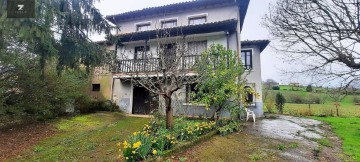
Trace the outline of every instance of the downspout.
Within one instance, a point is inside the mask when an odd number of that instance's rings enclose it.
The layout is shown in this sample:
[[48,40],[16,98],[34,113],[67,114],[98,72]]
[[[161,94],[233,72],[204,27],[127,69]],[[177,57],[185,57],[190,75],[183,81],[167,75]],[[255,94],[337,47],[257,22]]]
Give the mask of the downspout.
[[229,41],[230,43],[229,38],[229,31],[225,31],[226,36],[227,40],[227,50],[229,50]]
[[[112,77],[112,83],[111,90],[112,88],[111,95],[111,100],[114,104],[113,95],[114,97],[114,85],[115,79],[116,78]],[[116,104],[116,103],[115,102],[115,104]]]

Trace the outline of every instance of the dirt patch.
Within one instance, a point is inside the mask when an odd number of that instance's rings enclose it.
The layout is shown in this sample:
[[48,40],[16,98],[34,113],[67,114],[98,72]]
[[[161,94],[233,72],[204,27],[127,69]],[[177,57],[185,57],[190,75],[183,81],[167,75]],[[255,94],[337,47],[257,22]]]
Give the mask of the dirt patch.
[[28,149],[32,147],[38,142],[43,139],[50,136],[54,135],[56,132],[54,127],[48,123],[40,122],[36,122],[38,123],[33,123],[31,124],[18,126],[11,128],[4,129],[0,130],[0,161],[4,161],[5,159],[10,157],[15,156],[22,151]]

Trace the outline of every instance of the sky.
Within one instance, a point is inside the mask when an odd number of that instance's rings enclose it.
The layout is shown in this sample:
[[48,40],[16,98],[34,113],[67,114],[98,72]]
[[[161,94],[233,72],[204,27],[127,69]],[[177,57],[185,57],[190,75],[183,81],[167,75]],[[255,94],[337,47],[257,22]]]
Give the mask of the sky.
[[[269,2],[275,2],[275,0],[251,0],[249,6],[247,14],[245,20],[241,36],[241,40],[251,40],[266,39],[270,39],[270,36],[266,28],[264,28],[261,24],[263,18],[269,9]],[[163,5],[181,2],[187,1],[189,0],[133,0],[129,1],[113,0],[101,0],[100,3],[95,4],[95,5],[105,17],[107,15],[112,15],[134,10],[150,7],[161,6]],[[262,80],[273,79],[280,83],[297,82],[297,80],[291,80],[286,76],[282,72],[282,70],[290,67],[289,65],[281,60],[281,56],[276,54],[275,49],[274,51],[269,45],[261,54],[261,66]],[[100,39],[98,37],[93,39]],[[273,43],[270,44],[273,45]]]

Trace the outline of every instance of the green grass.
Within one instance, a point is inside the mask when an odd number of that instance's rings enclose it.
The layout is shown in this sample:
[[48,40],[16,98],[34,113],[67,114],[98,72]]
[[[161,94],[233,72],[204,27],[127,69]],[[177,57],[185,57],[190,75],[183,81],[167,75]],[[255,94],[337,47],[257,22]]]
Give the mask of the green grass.
[[127,138],[131,133],[140,130],[144,124],[146,124],[150,119],[126,117],[119,113],[97,113],[95,114],[78,116],[70,119],[64,119],[54,122],[54,126],[60,131],[60,133],[41,142],[37,145],[30,149],[21,153],[22,154],[15,159],[8,160],[10,161],[115,161],[120,153],[116,145],[119,142]]
[[329,117],[324,118],[322,117],[311,117],[314,119],[323,121],[331,125],[335,134],[341,138],[343,142],[343,146],[342,147],[345,153],[353,157],[354,157],[355,160],[360,161],[360,118],[349,118]]
[[[309,111],[309,105],[307,104],[296,104],[286,103],[284,108],[284,112],[285,114],[298,115],[303,115],[308,116],[306,115]],[[314,115],[327,114],[331,114],[331,111],[335,117],[336,115],[336,108],[334,105],[330,104],[311,104],[310,107],[311,113]],[[360,106],[354,105],[341,105],[339,108],[339,112],[340,116],[347,117],[360,117]],[[268,111],[265,109],[264,107],[264,111]]]

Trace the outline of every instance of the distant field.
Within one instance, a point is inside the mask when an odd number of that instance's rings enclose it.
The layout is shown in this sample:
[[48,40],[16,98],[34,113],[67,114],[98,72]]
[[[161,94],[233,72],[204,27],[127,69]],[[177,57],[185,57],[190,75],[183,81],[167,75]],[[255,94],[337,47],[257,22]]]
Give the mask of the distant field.
[[[334,105],[330,104],[312,104],[311,103],[310,108],[312,115],[319,115],[324,114],[322,115],[327,115],[331,114],[331,110],[333,115],[336,115],[336,109]],[[308,113],[309,109],[309,105],[307,104],[296,104],[286,103],[285,105],[284,112],[285,114],[300,115],[305,115]],[[341,105],[339,108],[339,112],[340,116],[349,117],[360,117],[360,106],[351,105],[347,104],[349,105]]]
[[[301,97],[302,99],[307,100],[311,98],[317,97],[321,99],[321,104],[311,104],[309,112],[309,104],[301,103],[303,104],[290,103],[288,102],[285,104],[284,113],[294,115],[306,115],[304,116],[313,115],[319,115],[321,114],[330,116],[331,114],[336,115],[336,108],[334,105],[334,101],[325,93],[326,89],[313,87],[314,92],[306,92],[306,87],[297,87],[292,90],[291,86],[281,85],[279,90],[267,90],[270,94],[275,95],[276,93],[280,93],[284,95],[287,101],[291,101],[290,97],[296,95]],[[339,109],[340,116],[353,117],[360,117],[360,105],[355,105],[354,101],[353,101],[355,97],[360,98],[360,96],[348,95],[341,101]],[[267,112],[266,108],[264,107],[265,112]],[[317,89],[317,93],[315,92]]]
[[[331,98],[325,93],[325,89],[321,88],[313,88],[314,92],[310,92],[306,92],[305,87],[301,87],[295,88],[295,91],[291,90],[291,86],[281,85],[280,88],[280,90],[266,90],[269,92],[275,94],[279,92],[283,94],[286,98],[287,97],[290,95],[298,95],[306,99],[309,97],[314,96],[316,96],[322,98],[320,99],[325,101],[325,104],[332,104],[333,102]],[[346,105],[354,105],[353,101],[354,97],[360,97],[359,95],[355,96],[356,95],[347,95],[341,102],[341,104]],[[315,92],[316,90],[319,92]]]

